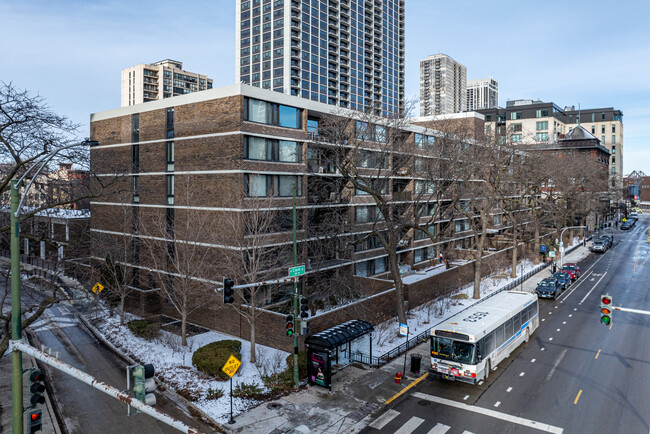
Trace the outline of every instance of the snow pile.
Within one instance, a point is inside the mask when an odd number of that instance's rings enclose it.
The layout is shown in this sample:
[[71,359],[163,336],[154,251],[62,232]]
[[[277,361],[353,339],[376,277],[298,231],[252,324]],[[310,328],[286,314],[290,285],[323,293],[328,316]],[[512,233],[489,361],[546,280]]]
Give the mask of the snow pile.
[[[125,354],[142,363],[152,363],[155,367],[157,377],[186,397],[198,397],[194,404],[218,422],[225,423],[230,419],[230,400],[229,396],[230,386],[228,382],[218,381],[212,377],[205,375],[192,366],[192,355],[198,348],[212,342],[223,340],[239,340],[242,344],[241,352],[242,364],[233,378],[233,389],[242,384],[255,384],[266,391],[261,377],[287,369],[285,360],[289,353],[256,344],[257,365],[250,363],[250,345],[248,341],[214,332],[203,333],[188,338],[188,346],[184,348],[180,344],[180,336],[161,330],[158,337],[153,340],[135,337],[126,325],[120,327],[118,315],[111,316],[105,311],[92,319],[93,324],[103,336]],[[237,414],[256,406],[259,402],[233,397],[233,412]],[[126,313],[125,323],[139,317]],[[224,395],[217,399],[211,399],[207,397],[215,393]]]

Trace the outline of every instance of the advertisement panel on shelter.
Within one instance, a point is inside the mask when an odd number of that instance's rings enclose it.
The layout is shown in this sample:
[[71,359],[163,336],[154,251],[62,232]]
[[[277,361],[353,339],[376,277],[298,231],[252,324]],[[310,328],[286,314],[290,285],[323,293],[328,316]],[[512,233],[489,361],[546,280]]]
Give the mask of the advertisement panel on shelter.
[[312,353],[309,360],[310,366],[310,379],[312,383],[317,384],[324,387],[328,387],[327,380],[328,372],[326,359],[323,354]]

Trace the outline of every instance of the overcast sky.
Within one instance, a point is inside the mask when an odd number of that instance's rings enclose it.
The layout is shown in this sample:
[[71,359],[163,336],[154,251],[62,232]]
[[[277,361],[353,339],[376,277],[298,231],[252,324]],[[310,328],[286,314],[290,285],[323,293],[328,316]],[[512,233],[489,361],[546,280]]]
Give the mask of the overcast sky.
[[[492,76],[499,82],[499,105],[504,107],[508,99],[539,99],[563,106],[580,104],[582,108],[616,107],[624,113],[624,173],[640,169],[650,176],[650,33],[650,0],[624,0],[616,2],[595,0],[502,1],[498,2],[451,0],[406,0],[406,98],[415,100],[419,92],[419,59],[442,51],[466,66],[468,79]],[[120,107],[120,70],[126,67],[169,58],[182,61],[186,70],[205,74],[214,79],[214,88],[235,82],[235,0],[176,1],[22,0],[1,1],[2,33],[0,40],[0,79],[44,96],[55,111],[81,124],[80,137],[88,135],[90,113]]]

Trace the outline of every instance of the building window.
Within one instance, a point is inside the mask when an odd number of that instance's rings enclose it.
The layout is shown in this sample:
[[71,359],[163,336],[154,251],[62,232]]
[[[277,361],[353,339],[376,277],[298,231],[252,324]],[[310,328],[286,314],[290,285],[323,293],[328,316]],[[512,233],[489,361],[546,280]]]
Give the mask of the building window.
[[297,188],[296,195],[301,197],[301,184],[299,176],[287,175],[272,175],[244,174],[244,180],[245,194],[249,197],[292,197],[294,184]]
[[134,144],[133,146],[132,144],[132,170],[135,174],[139,172],[139,146],[138,144]]
[[173,141],[170,141],[166,142],[166,170],[169,171],[173,171],[174,169],[174,143]]
[[244,158],[252,160],[271,161],[297,163],[301,162],[301,146],[298,142],[292,141],[280,140],[249,136],[244,136]]
[[515,124],[511,124],[511,131],[516,132],[521,132],[522,130],[522,123],[513,123]]
[[539,132],[537,133],[536,134],[536,141],[540,142],[544,142],[548,141],[548,132]]
[[548,109],[540,109],[536,110],[536,116],[537,118],[548,117]]
[[595,122],[595,117],[596,117],[595,113],[592,113],[591,116],[591,122]]
[[356,123],[356,136],[358,140],[364,140],[375,141],[383,143],[387,142],[386,141],[386,131],[385,127],[377,125],[370,124],[366,122],[358,121]]
[[431,259],[435,259],[436,255],[435,254],[435,247],[433,246],[423,248],[414,250],[414,263],[419,263]]
[[595,126],[592,125],[591,130],[591,132],[594,136],[595,134]]
[[613,123],[612,128],[612,133],[615,133],[616,131],[616,127]]
[[139,177],[137,176],[132,176],[132,197],[133,203],[139,203]]
[[387,266],[387,258],[385,257],[375,259],[362,262],[355,264],[355,275],[360,276],[369,276],[386,272]]
[[167,204],[169,205],[173,205],[174,203],[174,175],[166,175],[166,188]]
[[616,173],[616,169],[614,165],[612,168],[611,166],[611,172],[614,176]]
[[460,221],[455,221],[455,233],[460,233],[465,232],[470,230],[470,224],[469,220],[458,220]]
[[614,135],[612,135],[612,139],[611,143],[613,144],[617,143],[614,141],[616,140],[616,136]]
[[380,210],[375,206],[357,206],[355,209],[355,221],[358,223],[365,223],[377,221],[383,221],[384,217]]
[[166,111],[166,136],[168,139],[174,137],[174,108],[172,107],[173,108],[168,108]]
[[615,154],[616,152],[616,147],[614,146],[612,146],[612,154]]
[[611,163],[614,164],[615,164],[615,158],[616,157],[612,156]]
[[132,140],[130,141],[134,142],[132,143],[139,142],[139,114],[137,113],[132,115]]
[[[433,149],[435,142],[435,136],[423,135],[418,133],[414,133],[414,139],[416,148],[421,149]],[[489,130],[489,125],[487,126],[488,130]]]
[[428,234],[424,231],[426,231],[429,233],[434,237],[436,237],[437,233],[437,228],[434,224],[429,226],[421,228],[425,230],[423,230],[415,229],[414,234],[414,240],[430,239]]
[[493,222],[494,226],[498,226],[501,225],[502,221],[502,215],[500,214],[498,214],[493,216]]
[[414,186],[414,190],[416,194],[434,194],[436,191],[436,183],[431,181],[428,181],[416,180]]
[[513,134],[511,137],[512,142],[515,143],[522,143],[523,138],[522,134]]
[[522,119],[522,112],[520,111],[516,112],[511,112],[510,115],[511,115],[510,119],[513,120],[517,120]]
[[601,140],[602,144],[605,144],[606,143],[604,134],[602,137],[601,135]]
[[536,123],[536,130],[548,130],[548,121],[539,121],[537,122]]
[[601,120],[604,121],[605,121],[606,115],[605,113],[601,113]]
[[601,133],[604,134],[605,134],[606,130],[605,132],[605,125],[602,125],[601,128]]
[[277,126],[297,129],[302,128],[302,110],[297,108],[267,102],[249,98],[246,99],[244,114],[244,120],[254,122]]

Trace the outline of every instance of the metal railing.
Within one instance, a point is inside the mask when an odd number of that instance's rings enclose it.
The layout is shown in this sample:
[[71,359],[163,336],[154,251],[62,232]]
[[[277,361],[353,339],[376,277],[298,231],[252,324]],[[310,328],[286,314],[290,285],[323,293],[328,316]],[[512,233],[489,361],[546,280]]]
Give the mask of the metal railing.
[[[22,271],[30,276],[35,276],[48,281],[57,286],[70,298],[74,298],[74,289],[68,285],[63,281],[58,273],[63,271],[56,263],[37,257],[21,254],[20,259],[20,263],[30,265],[35,268]],[[10,258],[10,250],[0,250],[0,256],[6,258]]]

